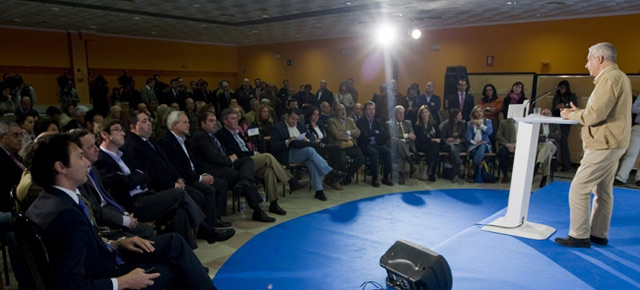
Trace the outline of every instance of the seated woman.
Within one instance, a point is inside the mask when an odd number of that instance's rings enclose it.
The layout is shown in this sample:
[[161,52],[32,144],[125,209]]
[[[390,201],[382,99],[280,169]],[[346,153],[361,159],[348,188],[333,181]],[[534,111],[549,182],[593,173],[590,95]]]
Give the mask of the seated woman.
[[240,136],[242,136],[243,140],[250,151],[258,151],[252,139],[256,139],[254,138],[250,138],[248,135],[248,129],[249,127],[244,118],[244,111],[241,106],[237,105],[230,106],[231,108],[235,110],[238,116],[238,129],[240,133]]
[[262,153],[270,151],[270,139],[272,128],[274,124],[271,114],[270,109],[268,105],[260,105],[258,111],[258,115],[251,125],[250,128],[259,128],[260,133],[260,137],[257,142],[258,147],[258,151]]
[[469,123],[468,121],[466,137],[468,144],[468,150],[469,156],[473,158],[473,166],[469,171],[469,177],[472,181],[477,171],[482,172],[480,167],[486,153],[491,151],[491,145],[489,137],[493,132],[493,128],[491,120],[485,118],[483,108],[478,105],[472,109]]
[[463,161],[460,157],[460,152],[465,152],[466,146],[466,124],[463,120],[462,114],[459,109],[455,108],[450,110],[448,120],[445,120],[440,126],[440,131],[442,132],[443,146],[443,151],[448,152],[453,165],[453,176],[452,181],[453,183],[458,182],[463,183],[464,178],[461,175],[464,171]]
[[504,119],[507,119],[509,104],[523,104],[526,98],[524,90],[524,86],[522,82],[518,81],[513,84],[511,90],[503,100],[503,106],[502,111]]
[[498,129],[499,123],[499,115],[502,110],[503,104],[503,100],[498,98],[497,92],[495,88],[492,84],[488,84],[484,86],[482,93],[483,97],[480,102],[480,106],[484,109],[485,117],[492,121],[493,129],[493,134],[490,135],[491,144],[495,147],[495,135]]
[[326,147],[328,140],[328,135],[325,127],[317,124],[320,116],[319,108],[314,106],[309,106],[305,114],[305,120],[307,120],[308,135],[310,135],[306,137],[315,145],[314,147],[318,153],[326,159],[331,160],[328,156],[332,153],[329,151],[335,147]]
[[416,137],[416,148],[418,152],[425,154],[426,165],[419,161],[419,170],[418,179],[423,180],[435,181],[435,174],[439,156],[441,139],[442,135],[429,109],[425,104],[419,108],[417,115],[417,120],[414,126],[414,130]]

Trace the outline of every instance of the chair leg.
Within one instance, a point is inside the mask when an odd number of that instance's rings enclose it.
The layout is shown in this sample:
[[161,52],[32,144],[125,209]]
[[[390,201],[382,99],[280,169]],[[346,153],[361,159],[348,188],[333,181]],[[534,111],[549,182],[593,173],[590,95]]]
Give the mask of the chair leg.
[[8,261],[7,263],[8,258],[6,249],[6,245],[2,244],[1,246],[2,250],[3,260],[4,271],[5,279],[5,285],[10,285],[10,279],[8,267]]

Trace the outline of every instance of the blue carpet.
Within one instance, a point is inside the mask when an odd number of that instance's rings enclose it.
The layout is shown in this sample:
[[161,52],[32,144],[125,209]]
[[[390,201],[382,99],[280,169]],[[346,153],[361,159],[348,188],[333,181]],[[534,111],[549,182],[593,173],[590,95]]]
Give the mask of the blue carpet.
[[532,195],[528,220],[554,226],[559,231],[548,240],[536,241],[481,231],[474,223],[491,221],[505,212],[508,191],[468,189],[413,192],[383,195],[355,201],[310,214],[278,225],[257,235],[232,255],[214,277],[215,286],[223,290],[242,289],[358,289],[363,282],[372,280],[384,284],[385,270],[379,266],[379,259],[396,240],[405,239],[435,250],[447,259],[452,269],[454,289],[631,289],[640,288],[640,234],[638,222],[640,213],[640,198],[635,197],[638,191],[615,188],[616,201],[612,223],[610,246],[576,250],[561,248],[553,243],[554,237],[568,234],[569,212],[567,201],[568,183],[555,182]]

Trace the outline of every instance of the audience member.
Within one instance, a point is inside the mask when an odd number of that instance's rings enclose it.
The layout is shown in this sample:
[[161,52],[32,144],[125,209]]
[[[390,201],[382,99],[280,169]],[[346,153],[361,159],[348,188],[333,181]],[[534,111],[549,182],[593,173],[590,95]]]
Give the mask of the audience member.
[[467,125],[464,121],[460,109],[454,108],[449,111],[449,118],[440,124],[440,131],[442,132],[443,144],[443,151],[449,153],[449,157],[452,164],[453,172],[452,183],[458,182],[462,184],[464,181],[464,167],[460,153],[462,152],[466,152],[466,139]]
[[[555,96],[554,96],[552,104],[552,115],[559,118],[561,110],[567,108],[571,108],[571,103],[577,105],[578,103],[577,96],[571,92],[570,83],[566,80],[561,80],[558,84]],[[560,166],[559,171],[567,171],[572,168],[572,164],[568,140],[570,133],[571,125],[563,124],[559,125],[562,134],[562,138],[560,141],[559,160]]]
[[486,153],[491,152],[491,144],[489,138],[493,131],[492,121],[484,117],[484,109],[480,106],[475,106],[471,112],[470,120],[467,126],[466,138],[468,143],[468,153],[473,162],[473,166],[469,171],[469,179],[473,180],[476,174],[482,174],[482,170],[481,168],[482,162]]
[[426,164],[420,161],[419,165],[420,169],[418,175],[418,179],[423,180],[435,181],[435,174],[439,160],[440,146],[442,138],[442,135],[428,106],[424,105],[418,110],[417,117],[417,121],[414,126],[414,130],[416,137],[415,143],[417,152],[423,153]]
[[[335,107],[336,116],[327,121],[328,144],[329,147],[339,148],[339,150],[333,150],[334,154],[330,154],[331,164],[334,169],[345,172],[346,176],[344,182],[347,185],[351,183],[354,175],[364,162],[364,157],[356,142],[360,135],[360,130],[353,119],[346,117],[346,110],[345,106],[338,103]],[[352,161],[347,165],[347,155]],[[338,183],[333,185],[338,185],[337,189],[341,189]]]
[[448,111],[455,108],[459,108],[465,121],[470,121],[471,112],[474,107],[475,101],[474,96],[468,93],[468,88],[467,81],[463,79],[458,81],[457,86],[458,91],[448,96]]
[[390,147],[397,164],[398,178],[398,182],[401,186],[405,184],[405,171],[406,163],[409,163],[411,176],[416,169],[413,159],[413,155],[416,151],[415,144],[416,136],[413,130],[413,127],[410,120],[405,120],[405,108],[399,105],[394,108],[394,119],[386,122],[386,126],[390,141]]
[[376,111],[376,105],[373,101],[369,101],[364,104],[364,117],[358,120],[357,125],[361,133],[357,141],[358,145],[364,156],[369,159],[368,167],[371,173],[372,180],[371,183],[373,187],[380,187],[380,183],[378,180],[378,169],[380,157],[382,157],[383,165],[383,176],[382,183],[389,186],[393,186],[391,179],[392,167],[391,152],[389,148],[385,145],[387,141],[387,136],[382,121],[375,117]]

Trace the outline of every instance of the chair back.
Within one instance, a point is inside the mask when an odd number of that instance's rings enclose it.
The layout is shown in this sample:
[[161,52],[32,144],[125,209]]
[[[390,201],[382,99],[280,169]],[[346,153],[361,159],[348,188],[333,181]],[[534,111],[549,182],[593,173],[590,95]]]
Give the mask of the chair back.
[[14,233],[22,256],[26,265],[28,274],[28,285],[31,285],[31,289],[44,290],[52,289],[51,284],[51,270],[49,256],[37,226],[22,213],[17,213],[14,222]]

